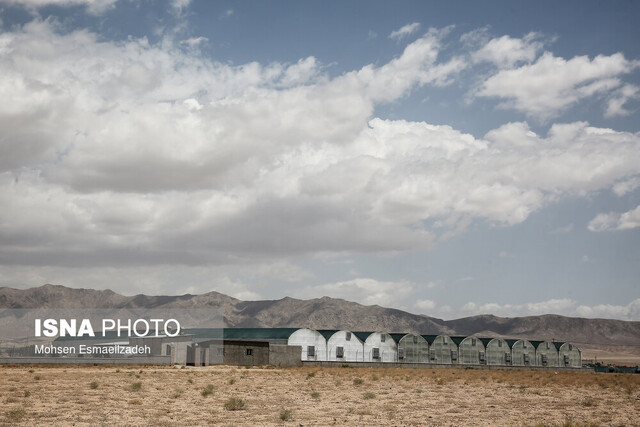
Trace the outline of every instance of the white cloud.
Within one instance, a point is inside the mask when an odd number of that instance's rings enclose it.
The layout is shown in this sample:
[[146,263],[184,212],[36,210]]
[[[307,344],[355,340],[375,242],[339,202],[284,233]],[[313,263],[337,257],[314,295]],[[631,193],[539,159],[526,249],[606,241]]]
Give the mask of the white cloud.
[[[621,85],[620,76],[628,73],[639,66],[640,62],[627,60],[620,52],[609,56],[600,55],[590,60],[587,56],[577,56],[568,60],[553,56],[550,52],[546,52],[533,63],[524,65],[518,68],[503,70],[489,77],[476,92],[475,96],[501,99],[500,108],[516,109],[530,116],[545,120],[553,117],[583,99],[598,95],[610,94]],[[612,111],[618,113],[621,107],[607,107]]]
[[630,84],[626,84],[613,92],[608,101],[605,111],[605,117],[627,116],[633,113],[625,108],[625,104],[631,100],[640,99],[640,89],[638,86]]
[[589,231],[623,230],[632,229],[640,227],[640,205],[634,209],[628,211],[621,214],[620,213],[612,212],[599,214],[589,222],[588,227]]
[[414,22],[415,23],[408,24],[402,27],[401,28],[390,33],[389,38],[399,40],[417,31],[420,27],[420,23]]
[[293,291],[293,296],[306,299],[313,298],[319,298],[323,296],[330,296],[333,298],[339,298],[357,302],[364,305],[380,305],[386,307],[402,307],[405,298],[412,292],[415,287],[413,283],[405,281],[392,282],[386,281],[380,281],[369,278],[357,278],[352,280],[306,287]]
[[417,300],[415,304],[414,303],[414,308],[419,311],[423,314],[427,314],[427,315],[436,308],[436,304],[434,301],[426,299],[422,299],[424,300]]
[[613,190],[616,195],[621,197],[631,192],[640,187],[640,177],[633,177],[622,181],[618,183],[613,186]]
[[52,22],[36,21],[0,35],[0,97],[14,101],[0,104],[0,257],[4,263],[41,266],[155,265],[169,261],[184,265],[218,265],[251,261],[261,263],[296,254],[403,251],[429,246],[440,235],[462,231],[475,218],[502,226],[523,222],[531,213],[556,200],[612,187],[640,173],[640,135],[595,128],[581,122],[552,126],[545,137],[531,132],[526,123],[509,123],[478,138],[447,126],[372,117],[377,105],[398,100],[420,85],[445,85],[466,63],[458,58],[439,63],[441,39],[447,30],[430,30],[385,65],[368,65],[329,79],[313,56],[291,64],[245,64],[234,66],[212,62],[166,40],[156,46],[141,38],[110,44],[87,30],[59,33]]
[[[92,14],[98,15],[114,7],[114,5],[120,0],[1,0],[0,3],[15,5],[19,5],[27,9],[33,11],[46,6],[59,6],[63,7],[78,6],[85,6],[87,11]],[[185,1],[183,0],[173,0],[176,1]]]
[[521,39],[511,37],[507,35],[487,41],[486,44],[472,54],[472,58],[474,62],[490,62],[501,68],[511,68],[516,64],[521,62],[530,63],[536,58],[543,47],[543,43],[539,40],[541,35],[532,32],[526,35]]

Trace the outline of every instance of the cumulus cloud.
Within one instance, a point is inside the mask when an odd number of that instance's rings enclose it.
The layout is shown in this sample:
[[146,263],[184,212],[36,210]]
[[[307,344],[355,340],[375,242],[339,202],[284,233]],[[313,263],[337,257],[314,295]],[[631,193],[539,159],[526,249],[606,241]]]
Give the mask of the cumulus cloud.
[[404,26],[397,30],[392,31],[388,37],[392,39],[399,40],[417,31],[420,27],[420,23],[414,22],[415,23],[408,24]]
[[[129,268],[167,264],[197,267],[271,261],[296,254],[393,252],[428,247],[442,234],[462,230],[474,219],[504,226],[520,223],[537,210],[557,199],[610,188],[640,174],[640,135],[592,127],[583,122],[553,125],[545,136],[536,135],[524,122],[506,124],[478,138],[445,125],[375,118],[373,113],[378,105],[399,100],[421,86],[445,86],[468,65],[461,57],[439,60],[445,30],[429,30],[386,64],[370,65],[330,78],[316,58],[307,56],[294,63],[224,65],[199,56],[190,48],[166,40],[156,45],[143,38],[111,43],[86,30],[61,33],[51,21],[36,21],[0,34],[0,97],[13,101],[0,104],[0,261],[4,265],[99,269],[116,265]],[[332,290],[362,302],[382,302],[382,296],[400,301],[388,282],[364,282],[377,292],[365,293],[358,279],[309,289],[309,296]],[[310,277],[290,266],[256,269],[260,275],[291,282]],[[257,292],[248,288],[237,292]]]
[[[613,94],[622,84],[619,77],[632,71],[640,65],[640,61],[631,61],[626,59],[623,54],[617,53],[609,56],[599,55],[592,59],[585,56],[577,56],[568,60],[555,56],[548,51],[531,64],[526,64],[518,68],[502,70],[485,80],[474,94],[479,97],[497,98],[502,100],[498,107],[515,109],[530,116],[545,120],[555,116],[581,100],[595,96]],[[633,94],[628,89],[613,97],[607,108],[607,114],[613,115],[622,113],[622,106]]]
[[620,214],[621,213],[612,212],[599,214],[589,222],[588,227],[590,231],[625,230],[640,227],[640,206],[636,207],[636,208]]
[[613,190],[616,195],[621,197],[635,190],[640,187],[640,177],[634,177],[627,179],[618,183],[613,186]]
[[638,86],[630,84],[625,84],[610,95],[605,111],[605,117],[626,116],[630,115],[633,112],[625,108],[625,104],[631,100],[638,99],[640,98],[640,89]]
[[529,63],[536,59],[544,45],[538,33],[532,32],[520,39],[511,37],[507,35],[489,40],[479,49],[472,53],[472,60],[475,62],[490,62],[500,68],[510,68],[520,62]]

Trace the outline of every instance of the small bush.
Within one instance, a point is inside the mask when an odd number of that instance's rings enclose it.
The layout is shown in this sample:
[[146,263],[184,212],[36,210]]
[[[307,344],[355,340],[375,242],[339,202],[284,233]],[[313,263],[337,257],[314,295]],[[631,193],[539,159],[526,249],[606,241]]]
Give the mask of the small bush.
[[193,384],[194,382],[192,378],[190,378],[186,381],[190,384]]
[[27,372],[32,373],[34,373],[34,371],[35,370],[31,369]]
[[309,379],[315,377],[315,372],[309,372],[307,375],[307,379]]
[[98,382],[94,381],[92,381],[89,385],[91,389],[97,389],[99,385]]
[[587,407],[592,407],[597,405],[597,403],[594,399],[590,397],[586,397],[586,398],[582,400],[581,405]]
[[353,384],[356,385],[362,385],[364,382],[365,381],[361,378],[356,378],[353,380]]
[[374,374],[371,379],[374,381],[378,381],[379,379],[379,377],[378,376]]
[[24,397],[26,398],[31,396],[31,392],[27,390],[25,390],[24,393]]
[[208,384],[205,389],[204,388],[201,392],[202,397],[206,397],[212,394],[214,389],[214,387],[212,384]]
[[335,383],[336,386],[339,386],[343,383],[339,380],[336,380]]
[[116,373],[120,373],[122,371],[120,369],[116,369],[115,371]]
[[34,375],[34,380],[39,381],[37,380],[41,380],[41,376],[40,375],[36,375],[35,377]]
[[375,393],[371,392],[366,392],[363,394],[363,398],[366,400],[372,399],[376,397]]
[[179,388],[177,389],[175,389],[173,393],[172,393],[170,397],[173,399],[176,399],[181,396],[184,392],[184,390]]
[[286,421],[291,420],[293,415],[293,411],[290,409],[285,409],[283,408],[280,412],[279,418],[281,419],[279,420]]
[[231,378],[228,383],[230,384],[228,385],[232,385],[235,384],[236,381],[235,378]]
[[141,390],[142,386],[142,383],[140,382],[136,382],[131,384],[130,389],[133,391],[137,391]]
[[320,393],[315,391],[311,393],[311,397],[315,399],[318,399],[320,397]]
[[240,398],[232,397],[224,403],[224,409],[230,411],[234,411],[241,410],[245,409],[246,405],[244,401]]
[[6,419],[10,422],[20,422],[26,415],[26,411],[24,408],[20,407],[19,408],[13,409],[5,412]]

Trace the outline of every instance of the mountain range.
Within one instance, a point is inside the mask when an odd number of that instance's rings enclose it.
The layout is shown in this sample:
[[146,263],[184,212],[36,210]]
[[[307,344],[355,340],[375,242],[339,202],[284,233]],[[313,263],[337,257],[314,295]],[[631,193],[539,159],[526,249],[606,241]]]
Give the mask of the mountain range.
[[306,300],[301,300],[287,297],[277,300],[243,301],[214,291],[200,295],[152,296],[141,294],[133,296],[124,296],[109,290],[79,289],[47,284],[42,286],[23,290],[0,286],[0,308],[201,308],[214,307],[223,311],[225,327],[307,327],[315,329],[345,329],[357,331],[383,330],[393,332],[409,332],[425,334],[472,335],[564,341],[607,347],[615,346],[640,347],[640,322],[605,319],[574,318],[557,315],[545,315],[509,318],[504,318],[491,315],[481,315],[452,320],[444,320],[424,315],[418,315],[377,305],[366,306],[353,302],[328,297]]

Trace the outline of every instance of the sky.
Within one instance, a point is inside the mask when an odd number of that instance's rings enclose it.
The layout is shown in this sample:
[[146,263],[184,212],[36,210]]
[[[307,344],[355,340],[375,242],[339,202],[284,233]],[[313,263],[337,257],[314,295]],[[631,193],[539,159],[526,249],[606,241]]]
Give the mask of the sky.
[[640,2],[548,1],[530,2],[339,1],[260,1],[0,0],[0,286],[24,289],[49,283],[78,288],[109,289],[127,295],[220,292],[244,300],[333,297],[447,319],[483,314],[513,317],[552,313],[570,316],[640,320],[640,47]]

